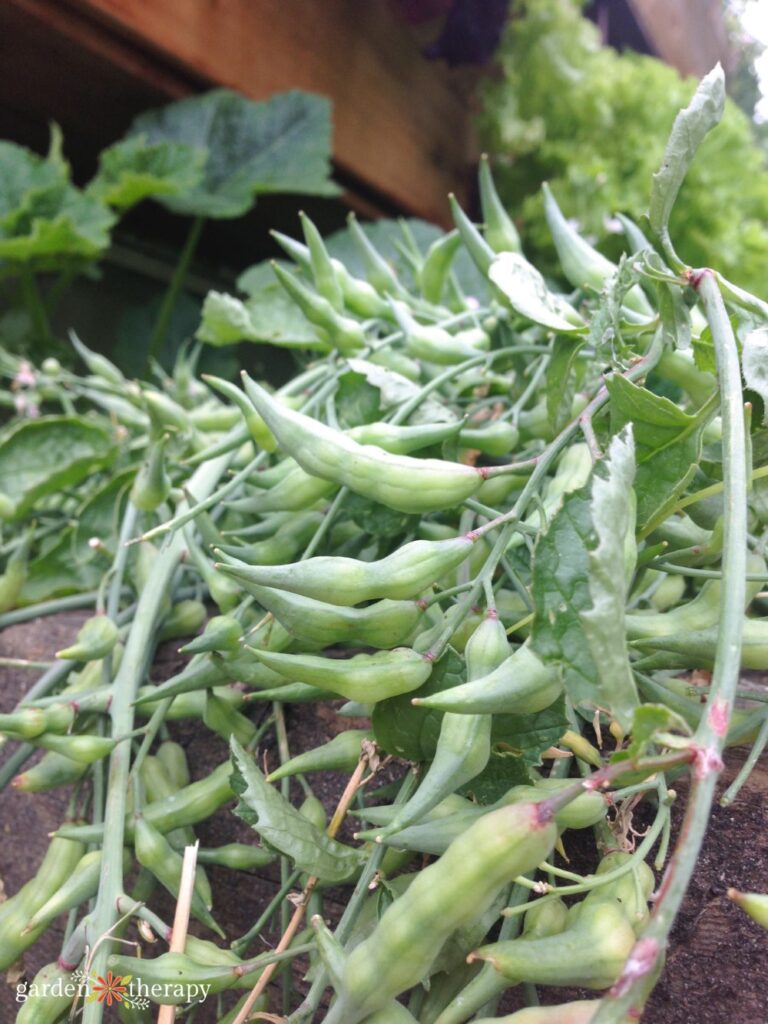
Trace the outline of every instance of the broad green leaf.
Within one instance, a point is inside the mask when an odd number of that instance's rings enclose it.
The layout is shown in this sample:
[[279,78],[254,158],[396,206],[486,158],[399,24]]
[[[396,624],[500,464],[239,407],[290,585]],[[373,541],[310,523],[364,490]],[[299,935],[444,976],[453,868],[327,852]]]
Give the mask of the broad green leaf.
[[567,496],[559,513],[551,520],[547,532],[540,538],[536,547],[533,570],[532,589],[535,611],[532,633],[532,647],[543,660],[559,665],[567,694],[578,703],[585,698],[589,707],[594,708],[598,702],[596,683],[598,675],[579,613],[590,608],[588,543],[593,538],[589,489],[585,487]]
[[77,484],[113,457],[115,452],[115,437],[110,428],[97,421],[74,416],[50,416],[17,424],[0,439],[0,516],[11,519],[24,514],[41,498]]
[[653,176],[649,213],[651,227],[656,234],[667,240],[669,218],[680,188],[698,148],[707,133],[718,124],[723,114],[725,99],[725,84],[723,71],[719,63],[700,83],[689,105],[677,115],[668,140],[660,168]]
[[[492,751],[490,768],[495,760],[508,762],[507,771],[510,776],[514,773],[517,777],[510,785],[531,781],[526,770],[524,779],[522,770],[540,765],[542,753],[557,743],[568,728],[564,699],[560,698],[547,708],[533,714],[521,715],[494,715],[492,730]],[[496,774],[501,774],[501,766],[496,764]]]
[[749,333],[744,339],[742,351],[742,370],[746,386],[762,397],[764,407],[763,423],[768,422],[768,327],[763,327]]
[[597,681],[601,706],[610,709],[624,730],[628,731],[638,700],[637,693],[629,662],[624,623],[626,597],[630,582],[625,566],[625,540],[630,531],[634,543],[634,526],[632,485],[635,471],[634,448],[631,431],[627,429],[612,439],[606,458],[596,469],[592,476],[590,514],[598,543],[588,554],[589,591],[592,607],[581,612],[581,621],[598,674]]
[[[462,795],[468,796],[482,805],[490,805],[501,799],[514,785],[530,785],[527,763],[540,763],[540,758],[533,762],[526,762],[520,751],[523,744],[527,744],[525,737],[513,735],[511,745],[502,740],[500,745],[492,748],[489,760],[484,770],[458,791]],[[557,742],[567,726],[559,730],[556,738],[553,742]],[[545,743],[541,750],[546,750],[552,743]]]
[[348,516],[360,530],[374,538],[395,538],[418,528],[420,517],[395,510],[360,495],[350,493],[345,500],[344,509]]
[[351,370],[339,377],[338,386],[334,396],[335,411],[342,428],[351,428],[359,425],[373,423],[380,419],[380,391],[369,383],[363,375]]
[[233,296],[211,290],[204,301],[200,326],[195,334],[198,339],[213,346],[222,346],[244,341],[271,344],[277,347],[328,350],[330,346],[320,338],[319,333],[307,320],[276,281],[273,286],[265,286],[260,293],[246,303]]
[[[121,520],[134,470],[129,469],[111,477],[93,494],[87,497],[73,515],[71,524],[52,544],[30,563],[28,576],[21,593],[20,604],[26,605],[71,593],[97,589],[116,551]],[[89,542],[94,537],[101,541],[98,547],[91,546]]]
[[183,143],[161,142],[149,144],[141,134],[121,140],[100,153],[98,172],[86,188],[88,194],[116,208],[126,209],[145,199],[178,195],[194,188],[201,179],[205,156],[205,152]]
[[[372,714],[372,723],[376,741],[387,753],[416,762],[430,761],[434,755],[441,727],[443,712],[413,706],[411,700],[414,694],[408,693],[376,703]],[[460,684],[466,681],[463,659],[450,647],[445,655],[438,661],[428,680],[418,691],[419,696],[427,696]]]
[[549,290],[540,272],[519,253],[506,252],[497,256],[492,262],[488,273],[490,278],[507,300],[511,308],[521,316],[552,330],[565,333],[583,332],[586,325],[575,309],[559,296]]
[[607,387],[610,397],[611,432],[617,432],[628,423],[632,423],[637,466],[635,487],[637,498],[637,528],[641,536],[647,533],[650,525],[661,521],[672,507],[695,473],[701,450],[702,421],[698,417],[686,414],[670,401],[634,384],[618,373],[607,380]]
[[276,788],[267,783],[264,776],[255,763],[254,757],[243,749],[235,738],[231,739],[232,770],[231,786],[240,799],[234,813],[252,827],[268,844],[293,861],[296,867],[327,882],[339,882],[347,880],[359,868],[361,861],[360,852],[337,842],[326,835],[289,803]]
[[331,146],[330,104],[325,98],[297,91],[279,94],[264,102],[255,102],[227,89],[218,89],[201,96],[182,100],[142,115],[133,122],[129,135],[143,135],[152,144],[165,141],[185,144],[206,154],[201,182],[181,195],[155,197],[165,206],[177,213],[214,218],[231,218],[241,216],[251,208],[258,193],[300,193],[330,196],[339,192],[329,179]]
[[574,339],[558,337],[554,342],[552,353],[546,372],[547,387],[546,392],[547,411],[549,422],[555,435],[559,432],[571,418],[572,405],[576,387],[575,365],[583,343]]
[[57,162],[48,161],[20,146],[9,142],[0,142],[0,229],[3,235],[16,233],[18,223],[23,223],[36,199],[65,185],[67,181],[66,167]]
[[[382,413],[399,407],[416,395],[421,393],[421,387],[395,371],[359,358],[351,358],[346,361],[351,369],[365,378],[369,385],[380,390],[380,406]],[[455,422],[458,418],[454,412],[430,394],[426,399],[422,401],[408,420],[409,424]]]

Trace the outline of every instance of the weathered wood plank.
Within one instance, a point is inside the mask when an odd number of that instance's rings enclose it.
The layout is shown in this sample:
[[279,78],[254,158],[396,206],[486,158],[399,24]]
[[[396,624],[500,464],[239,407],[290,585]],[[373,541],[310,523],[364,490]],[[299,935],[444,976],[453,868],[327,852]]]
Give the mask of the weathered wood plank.
[[719,60],[727,71],[732,64],[733,56],[729,44],[723,18],[721,0],[629,0],[630,5],[645,34],[661,58],[685,75],[704,76]]
[[301,88],[330,96],[335,112],[335,157],[341,171],[403,211],[445,222],[447,191],[463,193],[474,148],[467,102],[474,73],[457,73],[421,58],[418,41],[409,28],[398,23],[387,3],[344,0],[322,3],[304,0],[137,0],[67,0],[57,5],[99,21],[106,37],[124,37],[168,64],[209,83],[233,87],[256,99],[284,89]]

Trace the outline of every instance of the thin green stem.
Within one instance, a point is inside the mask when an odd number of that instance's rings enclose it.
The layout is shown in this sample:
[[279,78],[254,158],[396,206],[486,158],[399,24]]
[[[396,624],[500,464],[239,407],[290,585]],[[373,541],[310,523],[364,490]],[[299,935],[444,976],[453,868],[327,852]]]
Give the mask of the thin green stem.
[[44,342],[48,342],[53,338],[48,317],[33,271],[27,265],[22,265],[20,272],[21,293],[28,313],[30,317],[37,340]]
[[768,715],[764,722],[748,756],[734,780],[720,799],[720,806],[727,807],[733,803],[741,789],[748,779],[768,742]]
[[[141,594],[120,666],[113,684],[113,699],[110,712],[113,737],[121,737],[133,732],[134,714],[133,703],[146,666],[163,600],[184,551],[184,539],[182,533],[176,533],[168,541],[155,560],[152,579]],[[96,906],[90,921],[89,931],[92,945],[109,932],[117,921],[117,900],[123,891],[122,862],[131,750],[129,743],[118,743],[110,757],[99,890]],[[193,492],[205,496],[213,491],[220,476],[225,472],[230,458],[226,456],[206,464],[196,471],[191,481]],[[97,974],[105,973],[111,942],[101,941],[95,951],[92,965]],[[82,1024],[101,1024],[104,1005],[95,1001],[86,1005]]]
[[288,894],[301,877],[301,870],[296,870],[282,881],[280,888],[256,922],[243,936],[231,943],[232,950],[239,956],[243,955],[250,944],[267,925],[278,908],[282,906]]
[[152,358],[157,359],[167,335],[173,313],[187,277],[190,265],[198,244],[206,220],[201,216],[196,216],[192,222],[186,240],[170,282],[165,294],[150,341],[147,355],[146,366],[148,367]]
[[689,273],[689,280],[698,290],[711,332],[717,367],[722,425],[723,497],[723,573],[728,582],[721,601],[711,690],[707,711],[702,715],[694,737],[695,760],[691,789],[677,844],[665,873],[649,924],[638,941],[621,978],[601,1004],[592,1024],[618,1024],[631,1011],[639,1016],[653,986],[656,971],[664,955],[671,930],[695,868],[708,823],[717,781],[723,766],[722,755],[740,673],[741,631],[746,589],[747,485],[748,473],[740,365],[737,345],[714,273],[707,269]]

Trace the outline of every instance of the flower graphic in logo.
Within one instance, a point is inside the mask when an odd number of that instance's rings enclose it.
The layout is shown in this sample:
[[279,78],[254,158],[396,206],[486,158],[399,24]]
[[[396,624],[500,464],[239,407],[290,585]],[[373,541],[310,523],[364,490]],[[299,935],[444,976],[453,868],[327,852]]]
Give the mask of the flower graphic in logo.
[[99,975],[93,985],[93,990],[87,1001],[97,1001],[111,1007],[113,1003],[123,1003],[127,987],[131,980],[131,976],[117,976],[108,970],[106,979]]

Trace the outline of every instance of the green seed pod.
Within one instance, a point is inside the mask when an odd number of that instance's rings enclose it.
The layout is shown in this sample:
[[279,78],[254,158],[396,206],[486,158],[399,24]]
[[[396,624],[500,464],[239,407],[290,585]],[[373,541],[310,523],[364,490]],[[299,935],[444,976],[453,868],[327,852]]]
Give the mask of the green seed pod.
[[112,651],[119,638],[119,630],[114,621],[106,615],[96,615],[87,620],[78,632],[75,644],[56,653],[57,658],[84,662],[97,660],[103,658]]
[[272,453],[276,447],[276,440],[262,418],[256,411],[241,390],[229,381],[210,375],[203,375],[203,380],[211,387],[220,393],[237,407],[245,421],[249,436],[259,449]]
[[441,443],[458,434],[461,428],[461,420],[446,423],[422,424],[401,426],[382,422],[376,422],[358,426],[346,431],[347,435],[360,444],[377,446],[392,454],[406,454]]
[[[175,828],[195,824],[208,818],[220,807],[236,797],[229,783],[232,770],[231,763],[227,759],[205,778],[186,786],[171,797],[149,805],[144,809],[143,820],[164,834]],[[64,825],[57,831],[56,836],[88,843],[100,843],[103,838],[104,824]],[[126,840],[132,839],[134,832],[134,816],[127,813],[124,824]]]
[[477,228],[472,223],[464,212],[453,194],[449,194],[449,202],[454,223],[471,258],[483,276],[487,277],[490,266],[496,254],[489,244],[483,237]]
[[510,251],[520,253],[522,249],[520,237],[514,223],[503,206],[496,189],[487,155],[482,154],[479,167],[479,184],[481,207],[484,224],[484,239],[495,253]]
[[397,648],[391,651],[382,651],[375,654],[360,654],[348,659],[338,659],[299,654],[293,655],[254,650],[253,654],[268,667],[288,679],[318,687],[351,700],[374,702],[416,689],[424,683],[431,673],[433,665],[429,659],[408,648]]
[[344,305],[342,290],[328,251],[318,230],[312,221],[304,212],[300,211],[299,216],[305,241],[309,252],[309,262],[316,289],[331,305],[334,309],[339,310],[343,309]]
[[245,391],[272,430],[281,445],[308,472],[337,484],[347,486],[353,491],[402,512],[420,513],[453,507],[475,492],[482,482],[484,472],[475,468],[435,459],[415,459],[408,456],[395,456],[375,447],[359,445],[350,438],[305,415],[281,408],[261,387],[244,374]]
[[[74,867],[59,889],[32,915],[23,930],[22,934],[35,930],[40,926],[46,927],[57,917],[91,899],[98,891],[102,857],[101,850],[95,850],[84,855]],[[127,871],[131,862],[128,852],[123,850],[123,870]]]
[[[685,576],[665,573],[660,584],[650,597],[650,602],[654,610],[658,612],[666,611],[680,602],[686,589],[686,581]],[[650,578],[657,575],[653,569],[648,571],[654,575]]]
[[26,793],[46,792],[59,787],[72,784],[80,779],[88,769],[88,765],[65,756],[50,751],[45,753],[39,762],[12,779],[11,785],[16,789]]
[[740,892],[733,888],[729,888],[727,895],[734,902],[757,923],[768,931],[768,894],[746,893]]
[[180,653],[187,654],[193,654],[217,651],[225,655],[236,653],[240,647],[239,641],[243,631],[241,623],[234,616],[224,615],[212,617],[208,622],[202,635],[195,638],[180,649]]
[[643,861],[634,862],[630,854],[617,851],[603,858],[594,874],[603,875],[629,862],[633,862],[633,869],[614,881],[590,890],[582,902],[571,907],[569,913],[578,916],[584,906],[603,900],[617,902],[636,933],[640,933],[647,923],[649,918],[648,902],[655,887],[655,880],[652,869]]
[[286,684],[284,680],[282,685],[275,689],[264,689],[249,695],[249,700],[258,701],[267,701],[290,704],[297,703],[310,703],[333,700],[337,695],[317,687],[301,683]]
[[[555,813],[555,821],[562,830],[590,828],[606,817],[607,803],[602,793],[592,790],[586,790]],[[553,796],[572,785],[572,779],[543,778],[536,781],[533,787],[522,786],[516,787],[509,793],[517,792],[517,799],[532,800]]]
[[321,960],[328,973],[332,985],[338,989],[341,985],[346,959],[346,954],[343,947],[338,941],[320,916],[315,914],[311,920],[311,925],[315,933],[315,939]]
[[26,988],[24,1001],[15,1019],[16,1024],[56,1024],[66,1016],[74,1000],[74,994],[78,987],[77,982],[73,980],[72,972],[62,968],[54,961],[41,968]]
[[207,849],[202,847],[198,852],[198,861],[202,864],[210,864],[222,866],[235,870],[255,870],[266,866],[274,861],[276,857],[274,853],[262,847],[248,845],[241,843],[231,843],[219,847]]
[[[422,377],[420,364],[398,350],[387,347],[373,352],[369,357],[369,362],[386,368],[415,383],[420,382]],[[391,317],[391,310],[387,302],[387,315]]]
[[[476,1019],[474,1024],[590,1024],[601,1004],[599,1000],[579,1000],[555,1006],[544,1006],[528,1007],[510,1015],[499,1018],[488,1018]],[[625,1018],[628,1024],[632,1018]]]
[[116,741],[108,737],[88,734],[80,734],[60,735],[52,733],[45,733],[35,737],[32,741],[35,745],[62,755],[80,763],[87,765],[99,760],[109,755],[116,745]]
[[[443,717],[434,758],[416,793],[404,806],[384,834],[390,834],[420,820],[424,814],[447,796],[474,778],[484,770],[490,757],[491,729],[491,715],[458,715],[446,713]],[[504,627],[494,609],[489,611],[468,642],[465,654],[468,679],[473,680],[489,673],[503,661],[510,651]]]
[[69,335],[70,341],[91,374],[123,390],[127,382],[125,378],[117,366],[104,356],[89,349],[78,337],[74,331],[70,330]]
[[[633,642],[632,647],[641,649],[645,652],[657,652],[659,656],[666,653],[672,656],[670,660],[671,667],[676,667],[676,656],[680,656],[682,667],[696,667],[711,668],[714,663],[717,641],[718,626],[711,626],[706,629],[683,631],[670,635],[657,636],[640,639]],[[745,618],[742,625],[742,642],[740,660],[741,667],[746,669],[763,670],[768,669],[768,620]],[[665,615],[674,614],[667,611]]]
[[226,680],[228,663],[222,659],[214,659],[203,656],[192,661],[179,673],[161,685],[150,688],[142,688],[137,696],[135,704],[139,706],[183,693],[207,689]]
[[448,937],[484,913],[511,879],[532,869],[548,856],[556,840],[556,826],[546,820],[546,811],[535,805],[517,804],[502,808],[484,816],[455,841],[438,861],[419,872],[412,884],[385,912],[371,935],[351,952],[344,969],[343,981],[337,1000],[326,1017],[326,1024],[356,1024],[425,977]]
[[[171,798],[182,787],[173,781],[159,757],[150,755],[145,758],[141,766],[140,775],[145,791],[146,803],[150,804],[162,800]],[[188,827],[170,831],[166,837],[175,850],[195,843],[194,831]]]
[[360,226],[354,213],[350,213],[347,218],[348,229],[352,238],[365,265],[366,275],[369,282],[380,294],[389,295],[397,295],[403,290],[391,265],[376,249],[364,231]]
[[158,747],[156,755],[157,759],[164,767],[169,778],[176,789],[180,789],[190,784],[190,777],[186,754],[183,747],[179,744],[170,740],[166,740]]
[[[481,354],[481,348],[473,345],[456,335],[451,334],[443,328],[435,325],[424,325],[417,322],[411,315],[405,303],[391,301],[393,314],[403,334],[406,351],[415,358],[439,365],[454,365]],[[488,337],[483,334],[484,341],[482,351],[488,348]]]
[[426,697],[413,699],[414,705],[460,714],[533,714],[551,705],[562,692],[563,685],[558,671],[553,667],[542,662],[526,642],[493,671],[483,677]]
[[417,282],[424,298],[428,303],[439,304],[446,286],[448,282],[453,261],[461,246],[461,237],[455,230],[441,236],[430,245],[425,258],[417,272]]
[[186,954],[169,952],[151,959],[137,958],[116,954],[110,956],[108,962],[109,970],[121,977],[138,977],[146,988],[148,996],[154,1003],[179,1005],[196,1001],[202,996],[214,995],[234,986],[239,978],[237,965],[222,964],[209,966],[198,963]]
[[346,606],[377,598],[400,600],[417,597],[440,577],[457,568],[471,552],[475,541],[473,534],[436,541],[418,540],[404,545],[387,557],[373,562],[330,556],[322,556],[287,565],[248,565],[229,556],[219,568],[242,581],[285,590],[311,598]]
[[256,728],[252,722],[213,692],[207,690],[203,721],[207,728],[221,737],[228,743],[233,735],[242,745],[246,745],[252,740],[256,733]]
[[274,782],[298,774],[317,771],[336,771],[353,772],[360,758],[362,741],[372,741],[373,733],[367,730],[347,730],[340,733],[327,743],[296,756],[287,761],[267,776],[267,782]]
[[31,528],[23,534],[20,542],[14,548],[7,561],[4,573],[0,578],[0,614],[14,608],[27,579],[28,561],[29,552],[34,534],[35,529]]
[[22,931],[29,919],[64,883],[85,852],[84,846],[80,842],[54,837],[35,876],[17,893],[0,905],[0,970],[6,970],[22,955],[24,951],[34,944],[47,926],[41,925],[22,935]]
[[[606,282],[616,274],[617,267],[583,239],[578,234],[565,219],[547,184],[542,185],[545,214],[563,272],[567,280],[575,287],[581,288],[588,285],[600,291]],[[645,317],[653,316],[654,312],[639,285],[634,285],[625,295],[623,301],[628,308]]]
[[559,934],[541,938],[504,941],[480,947],[469,959],[490,962],[496,971],[513,983],[525,982],[556,986],[575,986],[591,989],[605,989],[615,983],[635,943],[635,934],[621,909],[614,903],[602,901],[584,907],[574,924]]
[[173,431],[190,432],[192,426],[188,412],[168,395],[152,389],[144,388],[141,397],[149,415],[155,436],[159,436],[168,430]]
[[519,431],[512,423],[500,420],[495,420],[484,426],[472,427],[463,427],[459,435],[459,442],[462,447],[475,449],[493,457],[500,457],[510,454],[517,444],[519,439]]
[[328,823],[326,812],[322,802],[315,795],[310,794],[303,801],[299,809],[299,813],[316,827],[320,831],[324,832]]
[[522,937],[526,939],[542,938],[559,934],[565,930],[568,920],[568,909],[562,899],[556,898],[546,902],[537,904],[526,912],[523,920]]
[[163,436],[150,444],[147,459],[140,467],[137,474],[130,494],[131,500],[138,509],[145,512],[151,512],[155,510],[167,499],[171,489],[171,481],[167,474],[165,467],[164,449],[167,442],[167,436]]
[[162,621],[157,636],[158,642],[186,637],[196,633],[202,626],[207,616],[207,610],[202,602],[194,599],[185,599],[174,604]]
[[201,575],[209,591],[210,595],[222,614],[226,614],[234,609],[240,602],[242,598],[242,593],[235,580],[220,573],[208,559],[193,538],[191,529],[187,529],[185,533],[187,552],[189,558]]
[[267,491],[247,498],[226,502],[225,506],[235,512],[263,514],[268,512],[301,511],[312,507],[318,502],[332,494],[336,488],[334,484],[325,479],[313,476],[297,464],[286,477],[277,483]]
[[[155,828],[141,815],[135,815],[134,840],[136,857],[140,864],[149,870],[174,897],[178,898],[182,867],[182,857],[170,844],[162,833]],[[211,915],[206,900],[210,890],[196,873],[195,883],[191,906],[192,915],[199,921],[212,929],[223,938],[224,934]]]
[[417,602],[382,600],[363,608],[344,608],[288,592],[260,586],[252,583],[244,583],[244,589],[255,597],[261,606],[272,613],[278,621],[291,635],[299,640],[325,647],[333,643],[340,642],[385,648],[402,643],[416,627],[424,610]]
[[365,333],[359,322],[336,311],[328,300],[314,292],[297,278],[278,264],[273,261],[272,269],[279,282],[303,313],[306,318],[320,329],[320,337],[323,342],[331,345],[344,355],[352,355],[366,345]]

